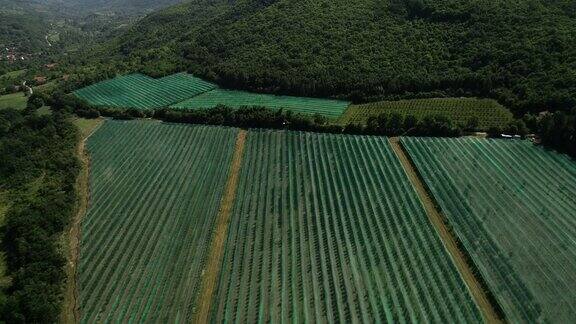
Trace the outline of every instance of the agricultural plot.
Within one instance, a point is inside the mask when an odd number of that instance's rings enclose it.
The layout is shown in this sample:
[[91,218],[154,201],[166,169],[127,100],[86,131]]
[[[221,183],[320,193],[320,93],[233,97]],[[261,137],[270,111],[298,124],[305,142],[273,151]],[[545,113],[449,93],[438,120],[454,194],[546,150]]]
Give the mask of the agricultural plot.
[[538,322],[575,323],[576,317],[576,163],[565,156],[546,151],[525,141],[484,140],[467,138],[460,139],[402,138],[402,144],[408,152],[455,233],[460,240],[500,305],[509,322]]
[[24,93],[20,92],[16,92],[18,93],[8,94],[0,96],[0,109],[14,108],[15,109],[24,109],[26,106],[27,102],[27,98]]
[[310,114],[319,114],[331,118],[337,118],[344,112],[349,105],[349,102],[335,100],[312,98],[284,96],[280,96],[265,94],[261,94],[239,91],[219,89],[215,89],[171,106],[176,109],[201,109],[212,108],[218,105],[223,105],[234,108],[239,108],[245,106],[261,106],[273,109],[283,109],[297,113]]
[[348,123],[365,124],[370,117],[382,114],[389,114],[398,113],[404,116],[413,115],[418,119],[422,119],[428,115],[443,115],[451,119],[454,123],[459,124],[466,125],[471,118],[477,118],[478,122],[478,129],[486,130],[492,127],[504,127],[513,120],[513,116],[511,112],[497,102],[491,99],[459,98],[438,98],[436,99],[422,99],[391,101],[386,101],[357,105],[352,105],[340,119],[341,123]]
[[100,106],[124,108],[147,109],[162,108],[213,89],[217,86],[185,73],[179,73],[158,79],[156,79],[140,74],[135,74],[123,76],[101,82],[75,91],[75,95],[87,101],[93,105]]
[[79,299],[81,322],[150,322],[161,323],[190,322],[201,280],[202,272],[227,177],[238,130],[230,128],[165,124],[154,122],[129,122],[107,121],[89,139],[87,147],[91,155],[90,200],[88,211],[82,222],[80,257],[78,272]]
[[16,77],[21,77],[27,71],[25,70],[17,70],[15,71],[7,72],[7,73],[0,75],[0,80],[11,79],[18,78]]
[[235,204],[233,208],[218,287],[211,310],[211,322],[236,322],[243,323],[266,322],[319,322],[457,322],[464,323],[481,322],[481,316],[456,268],[427,217],[417,196],[386,138],[275,131],[250,131],[247,138]]

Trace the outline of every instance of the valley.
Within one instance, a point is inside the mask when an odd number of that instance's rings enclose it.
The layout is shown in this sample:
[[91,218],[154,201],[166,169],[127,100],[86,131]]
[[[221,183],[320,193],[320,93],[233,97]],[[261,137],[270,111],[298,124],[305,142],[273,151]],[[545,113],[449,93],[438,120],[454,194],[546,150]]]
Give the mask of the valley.
[[184,0],[0,0],[0,323],[254,323],[576,323],[576,220],[576,46],[576,6],[572,0],[465,1],[455,0]]

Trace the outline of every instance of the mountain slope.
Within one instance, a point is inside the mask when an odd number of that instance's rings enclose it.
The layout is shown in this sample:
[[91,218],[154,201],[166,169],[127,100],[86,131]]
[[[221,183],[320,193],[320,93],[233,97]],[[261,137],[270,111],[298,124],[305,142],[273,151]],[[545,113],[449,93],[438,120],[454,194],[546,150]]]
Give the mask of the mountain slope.
[[349,97],[358,101],[420,96],[491,96],[518,110],[568,109],[576,104],[576,47],[569,45],[576,43],[576,20],[574,2],[566,0],[471,1],[459,0],[393,0],[386,2],[375,0],[337,0],[217,1],[198,0],[158,12],[142,20],[132,29],[113,43],[110,52],[139,68],[154,71],[154,65],[162,65],[162,70],[186,68],[192,72],[229,86],[290,94]]
[[75,14],[86,14],[96,12],[112,12],[128,14],[136,14],[149,12],[160,8],[167,7],[184,1],[182,0],[0,0],[0,10],[33,10],[38,12]]

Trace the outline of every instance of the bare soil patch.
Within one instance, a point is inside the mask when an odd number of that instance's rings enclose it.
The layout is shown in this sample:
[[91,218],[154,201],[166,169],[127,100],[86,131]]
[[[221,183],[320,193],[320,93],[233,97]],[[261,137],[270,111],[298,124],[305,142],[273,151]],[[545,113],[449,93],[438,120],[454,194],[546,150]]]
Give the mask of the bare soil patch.
[[77,210],[68,230],[64,233],[67,244],[67,257],[66,272],[67,278],[64,296],[63,310],[61,316],[62,323],[79,323],[80,319],[78,299],[77,278],[77,267],[80,250],[81,224],[82,218],[85,214],[88,208],[89,200],[89,179],[90,161],[89,156],[85,150],[85,142],[89,136],[97,130],[103,123],[105,119],[95,119],[85,123],[81,126],[77,124],[80,128],[81,132],[79,142],[77,148],[77,154],[81,164],[81,168],[80,173],[76,182],[77,197]]

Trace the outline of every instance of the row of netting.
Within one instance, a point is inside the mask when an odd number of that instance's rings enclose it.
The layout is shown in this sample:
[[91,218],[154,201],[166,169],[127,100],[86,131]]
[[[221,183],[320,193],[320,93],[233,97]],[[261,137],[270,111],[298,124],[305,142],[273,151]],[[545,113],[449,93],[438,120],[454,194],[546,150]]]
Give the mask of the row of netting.
[[223,263],[211,315],[211,322],[450,322],[481,322],[481,316],[456,268],[426,214],[402,167],[386,138],[275,131],[250,131],[247,139],[236,200],[231,218]]
[[228,90],[222,89],[215,89],[171,106],[171,108],[188,110],[193,109],[201,109],[212,108],[218,105],[223,105],[234,108],[257,106],[261,106],[276,110],[281,109],[298,113],[311,115],[318,114],[332,118],[336,118],[343,114],[350,102],[327,99],[299,97],[252,93],[243,91]]
[[548,322],[567,323],[576,321],[576,193],[576,162],[563,155],[547,151],[526,141],[489,140],[466,138],[459,139],[403,138],[401,141],[446,217],[510,322]]
[[152,109],[165,107],[213,89],[217,86],[185,73],[178,73],[158,79],[153,78],[140,74],[134,74],[117,77],[113,79],[100,82],[90,86],[81,89],[74,92],[76,96],[86,100],[91,104],[97,106],[128,108],[143,109]]
[[386,101],[370,103],[359,105],[352,105],[342,117],[342,121],[360,124],[365,124],[368,118],[382,114],[389,114],[398,113],[404,116],[412,115],[419,119],[421,119],[427,116],[443,115],[449,118],[456,124],[467,125],[471,119],[477,119],[479,129],[483,129],[487,130],[491,127],[506,127],[508,123],[513,120],[513,116],[511,112],[494,100],[488,99],[462,98],[437,98],[433,99],[420,99],[393,101]]
[[137,122],[108,121],[89,139],[87,147],[91,155],[90,200],[89,209],[82,223],[78,286],[81,322],[190,322],[200,285],[202,272],[210,243],[234,148],[237,129],[202,126],[170,125],[149,121]]

